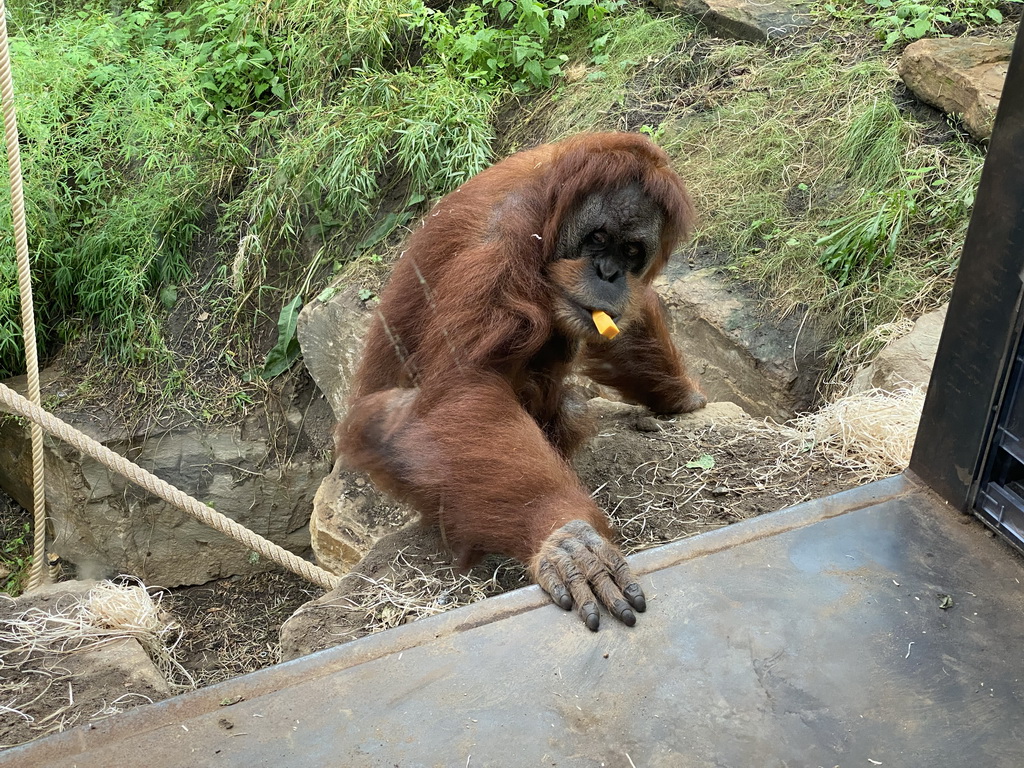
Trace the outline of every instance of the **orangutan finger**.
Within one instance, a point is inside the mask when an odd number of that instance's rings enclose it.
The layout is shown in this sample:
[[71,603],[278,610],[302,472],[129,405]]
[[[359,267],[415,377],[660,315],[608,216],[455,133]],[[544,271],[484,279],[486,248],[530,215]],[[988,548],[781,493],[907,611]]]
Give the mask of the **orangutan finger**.
[[544,558],[537,567],[536,578],[537,583],[546,591],[555,603],[565,610],[571,610],[573,606],[573,600],[569,591],[563,583],[554,564],[550,559]]
[[626,586],[623,590],[624,597],[627,599],[637,612],[645,612],[646,608],[646,601],[645,596],[639,584],[634,581]]
[[603,570],[594,577],[592,583],[598,599],[602,603],[607,607],[614,616],[628,626],[634,626],[636,622],[636,617],[632,610],[630,605],[624,598],[623,594],[607,571]]
[[556,560],[556,566],[564,584],[568,586],[579,615],[589,629],[597,632],[600,622],[598,605],[588,585],[587,579],[580,570],[572,555]]
[[646,609],[646,602],[644,594],[641,588],[624,557],[613,546],[602,540],[601,546],[594,552],[610,573],[616,584],[625,598],[636,611],[643,613]]

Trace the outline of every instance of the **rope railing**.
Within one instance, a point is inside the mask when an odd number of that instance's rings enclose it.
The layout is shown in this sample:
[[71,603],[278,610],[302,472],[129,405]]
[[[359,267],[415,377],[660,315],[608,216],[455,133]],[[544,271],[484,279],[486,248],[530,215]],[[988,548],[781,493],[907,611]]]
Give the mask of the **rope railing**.
[[[37,406],[41,404],[32,288],[18,135],[6,18],[5,0],[0,0],[0,101],[2,105],[4,132],[10,179],[12,217],[22,314],[22,332],[24,341],[29,401]],[[33,423],[31,433],[33,465],[33,505],[34,529],[33,556],[29,573],[28,588],[33,589],[44,583],[49,576],[45,566],[45,536],[46,532],[43,433],[39,426]]]
[[5,385],[0,384],[0,404],[13,413],[28,420],[114,471],[119,473],[150,493],[187,512],[201,522],[234,539],[250,549],[327,590],[333,589],[341,581],[339,577],[297,556],[280,546],[257,534],[116,453],[92,438],[38,407]]

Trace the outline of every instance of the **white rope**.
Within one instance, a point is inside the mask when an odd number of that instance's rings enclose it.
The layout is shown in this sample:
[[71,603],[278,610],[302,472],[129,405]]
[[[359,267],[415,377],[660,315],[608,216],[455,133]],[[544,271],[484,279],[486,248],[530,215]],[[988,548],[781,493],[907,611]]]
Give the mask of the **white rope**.
[[251,531],[210,507],[198,501],[156,476],[107,448],[95,440],[43,410],[4,385],[0,383],[0,403],[16,414],[25,418],[116,472],[124,476],[150,493],[187,512],[203,523],[238,541],[248,548],[327,590],[335,588],[340,581],[339,577],[305,560]]
[[0,383],[0,401],[18,415],[30,420],[33,466],[34,547],[28,587],[32,589],[44,583],[48,572],[45,567],[45,533],[46,529],[43,436],[44,429],[150,492],[190,514],[203,523],[238,541],[253,551],[328,590],[338,585],[339,577],[300,558],[193,498],[41,409],[35,326],[20,158],[7,32],[5,0],[0,0],[0,88],[10,177],[12,218],[17,259],[28,382],[28,399]]
[[[2,106],[10,179],[12,220],[18,269],[18,280],[21,299],[22,325],[28,384],[28,400],[37,406],[41,404],[29,252],[28,247],[20,157],[6,19],[5,0],[0,0],[0,100]],[[48,577],[45,567],[45,541],[46,529],[43,430],[33,422],[31,433],[33,480],[34,538],[32,562],[29,573],[28,590],[44,584]]]

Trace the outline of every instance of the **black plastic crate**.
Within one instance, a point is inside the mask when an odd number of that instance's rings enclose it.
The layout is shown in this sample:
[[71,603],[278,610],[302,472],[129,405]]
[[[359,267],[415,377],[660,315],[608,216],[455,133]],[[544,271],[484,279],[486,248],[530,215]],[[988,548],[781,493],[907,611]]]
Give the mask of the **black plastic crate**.
[[981,519],[1005,537],[1020,550],[1024,551],[1024,351],[1019,343],[1000,415],[993,437],[993,444],[983,473],[975,508]]

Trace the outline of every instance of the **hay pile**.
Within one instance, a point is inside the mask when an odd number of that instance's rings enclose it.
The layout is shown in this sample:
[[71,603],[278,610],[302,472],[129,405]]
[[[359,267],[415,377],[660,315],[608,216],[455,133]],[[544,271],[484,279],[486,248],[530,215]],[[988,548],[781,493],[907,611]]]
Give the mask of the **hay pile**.
[[124,577],[117,582],[104,580],[83,594],[62,594],[51,608],[31,606],[4,619],[0,625],[0,668],[30,664],[43,668],[55,658],[88,650],[132,637],[140,643],[164,677],[180,688],[191,687],[191,678],[174,657],[182,628],[160,605],[160,593],[155,596],[141,581]]
[[819,453],[833,465],[854,472],[863,483],[902,472],[909,464],[925,397],[924,391],[917,387],[890,392],[875,390],[843,397],[815,412],[800,417],[779,430],[788,438],[780,447],[784,454],[791,455],[809,451]]

